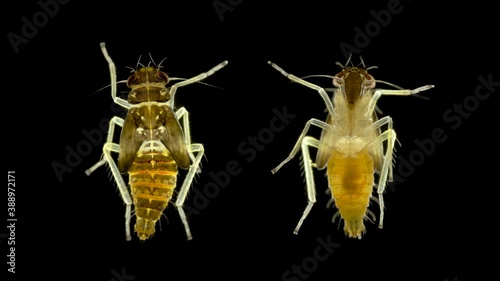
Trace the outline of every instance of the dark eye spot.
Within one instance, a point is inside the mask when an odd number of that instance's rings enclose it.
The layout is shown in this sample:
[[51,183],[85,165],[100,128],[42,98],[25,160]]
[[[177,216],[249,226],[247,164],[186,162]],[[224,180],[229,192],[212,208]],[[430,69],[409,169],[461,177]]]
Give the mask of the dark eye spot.
[[168,83],[169,79],[168,75],[164,72],[160,71],[157,72],[157,77],[161,80],[162,80],[166,83]]
[[131,75],[130,75],[128,79],[127,80],[126,84],[129,88],[132,85],[136,84],[138,80],[138,78],[136,74],[135,73]]

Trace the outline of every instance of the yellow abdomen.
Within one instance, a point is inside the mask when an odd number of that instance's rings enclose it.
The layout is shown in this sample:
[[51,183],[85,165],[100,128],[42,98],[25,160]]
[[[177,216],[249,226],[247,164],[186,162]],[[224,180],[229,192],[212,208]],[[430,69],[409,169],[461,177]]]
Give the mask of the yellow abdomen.
[[136,156],[132,165],[129,170],[129,182],[134,205],[136,218],[135,230],[138,236],[141,240],[145,240],[155,233],[155,224],[160,218],[172,196],[173,191],[176,185],[176,180],[178,171],[176,163],[170,155],[166,156],[159,154],[147,153],[140,156]]
[[332,196],[344,222],[344,230],[348,237],[355,238],[360,238],[365,229],[363,221],[368,207],[374,184],[374,164],[372,159],[367,150],[363,150],[354,156],[346,156],[336,151],[332,153],[327,166],[327,171],[329,186],[332,192]]

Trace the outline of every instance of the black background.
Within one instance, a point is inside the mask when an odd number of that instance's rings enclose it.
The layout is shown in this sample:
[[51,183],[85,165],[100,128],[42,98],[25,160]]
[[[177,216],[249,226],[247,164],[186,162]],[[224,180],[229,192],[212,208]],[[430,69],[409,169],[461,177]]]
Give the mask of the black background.
[[[328,4],[312,1],[289,2],[241,1],[220,18],[212,1],[186,1],[176,4],[163,1],[137,1],[132,4],[83,1],[69,1],[15,53],[6,35],[4,43],[7,64],[4,70],[4,164],[17,175],[16,277],[32,274],[40,278],[88,280],[119,280],[113,273],[124,271],[135,280],[393,280],[485,280],[481,275],[491,269],[483,255],[493,250],[497,242],[494,216],[498,202],[493,192],[498,184],[492,177],[498,166],[496,142],[498,90],[469,111],[460,124],[446,121],[442,114],[467,100],[472,106],[479,75],[500,81],[498,71],[497,16],[494,9],[478,2],[438,6],[420,1],[401,1],[402,12],[392,15],[389,23],[374,35],[360,53],[368,66],[376,65],[380,68],[370,71],[375,77],[410,89],[432,83],[437,87],[423,94],[430,100],[411,97],[383,97],[378,104],[386,115],[392,116],[401,146],[397,152],[396,174],[401,175],[401,162],[418,152],[416,141],[430,138],[434,129],[443,130],[447,137],[399,182],[387,190],[385,228],[381,230],[367,222],[368,233],[361,241],[346,238],[340,225],[330,223],[335,210],[324,208],[329,198],[324,193],[327,183],[321,172],[316,173],[318,201],[297,236],[292,232],[306,205],[305,191],[297,157],[273,176],[269,171],[287,156],[307,120],[313,117],[324,119],[324,104],[316,92],[290,82],[267,64],[270,59],[294,75],[324,74],[333,75],[340,70],[334,63],[347,61],[339,47],[342,42],[355,46],[355,26],[363,30],[374,19],[371,12],[387,9],[387,0],[366,4],[350,1],[338,1]],[[204,143],[206,151],[202,172],[192,187],[202,192],[205,185],[213,181],[209,174],[225,171],[228,161],[237,161],[242,172],[230,177],[228,185],[190,220],[194,239],[187,242],[180,219],[172,205],[167,209],[155,236],[142,244],[138,239],[126,243],[124,235],[124,205],[106,169],[101,168],[88,178],[83,172],[101,157],[101,144],[95,146],[59,181],[52,165],[56,162],[66,166],[67,146],[76,149],[86,138],[81,130],[99,129],[99,122],[116,114],[108,88],[93,94],[109,83],[108,66],[98,46],[104,40],[117,67],[119,80],[125,79],[142,54],[142,63],[147,63],[149,52],[157,62],[165,57],[164,69],[170,76],[188,78],[207,70],[224,60],[230,61],[226,67],[204,81],[223,90],[197,84],[179,89],[177,97],[178,106],[185,106],[190,112],[193,141]],[[238,147],[267,128],[275,110],[283,111],[296,115],[283,130],[275,133],[250,162]],[[21,33],[23,15],[29,19],[42,8],[34,1],[12,5],[5,10],[7,32]],[[318,261],[316,269],[301,278],[285,272],[310,260],[319,244],[317,238],[340,244],[325,261]],[[329,79],[310,79],[326,88],[331,86]],[[197,205],[193,190],[185,204]],[[8,249],[5,240],[1,244],[4,259]],[[311,129],[310,134],[319,137],[319,130]],[[477,260],[482,266],[471,265]]]

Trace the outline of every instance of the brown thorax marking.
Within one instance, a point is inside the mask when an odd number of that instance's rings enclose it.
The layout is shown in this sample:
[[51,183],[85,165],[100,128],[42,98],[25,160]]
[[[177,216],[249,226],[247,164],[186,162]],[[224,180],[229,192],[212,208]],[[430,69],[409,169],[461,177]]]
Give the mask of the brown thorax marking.
[[165,87],[169,81],[168,75],[164,72],[159,70],[159,68],[154,66],[149,66],[140,68],[130,75],[126,83],[131,90],[128,97],[128,103],[135,104],[150,101],[165,102],[170,99],[169,89]]

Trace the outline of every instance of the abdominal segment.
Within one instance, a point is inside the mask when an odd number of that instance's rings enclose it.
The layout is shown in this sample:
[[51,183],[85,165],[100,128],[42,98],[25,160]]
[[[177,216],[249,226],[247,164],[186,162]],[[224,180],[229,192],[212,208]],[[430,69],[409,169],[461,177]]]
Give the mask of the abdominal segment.
[[367,150],[363,150],[356,154],[347,156],[337,151],[333,152],[329,160],[327,168],[327,173],[332,196],[344,222],[344,230],[347,236],[353,238],[360,238],[365,230],[363,220],[366,214],[374,184],[374,164],[372,158]]
[[138,236],[141,240],[145,240],[155,233],[155,226],[172,197],[173,191],[176,185],[176,180],[178,171],[176,163],[169,153],[145,153],[136,156],[129,170],[129,182],[135,208],[136,221],[135,230]]

